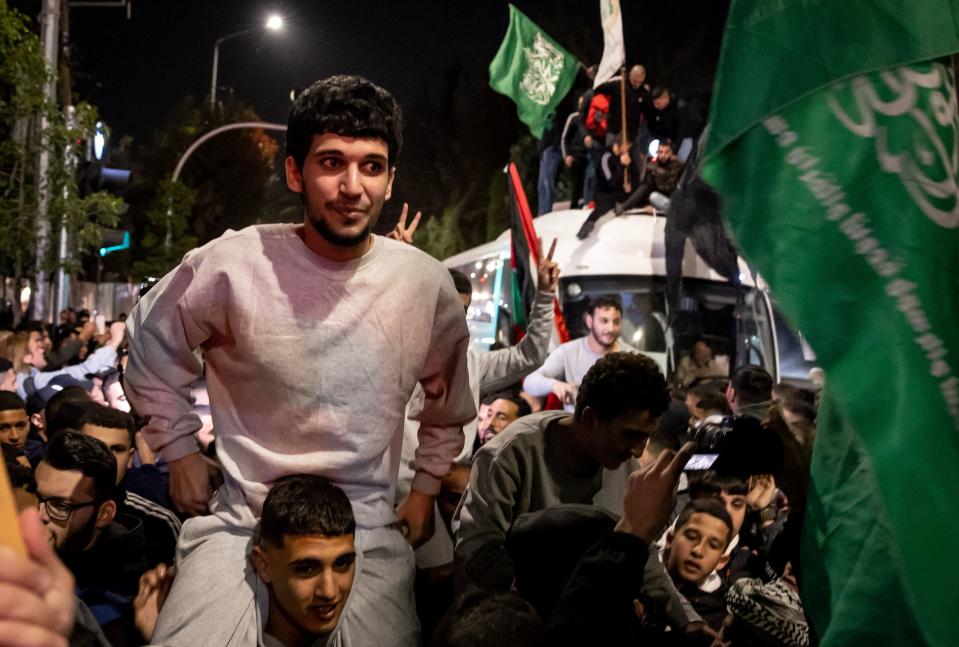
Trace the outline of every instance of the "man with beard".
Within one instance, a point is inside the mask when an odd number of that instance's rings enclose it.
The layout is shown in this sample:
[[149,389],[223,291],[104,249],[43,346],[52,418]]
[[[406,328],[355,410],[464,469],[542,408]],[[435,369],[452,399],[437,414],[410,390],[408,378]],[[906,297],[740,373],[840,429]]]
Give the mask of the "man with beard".
[[148,569],[142,548],[144,539],[141,522],[131,517],[117,514],[116,461],[107,446],[95,438],[72,431],[62,431],[52,438],[35,473],[37,497],[41,520],[49,532],[51,544],[75,578],[77,596],[89,607],[111,645],[139,644],[139,636],[134,625],[132,601],[137,592],[139,576]]
[[[197,516],[183,524],[177,555],[178,574],[158,620],[153,640],[163,645],[257,645],[264,611],[254,604],[255,574],[247,567],[255,525],[271,483],[290,474],[315,474],[329,479],[349,496],[356,518],[357,575],[333,639],[344,645],[414,645],[419,637],[413,601],[413,546],[432,534],[434,498],[463,444],[462,425],[477,415],[468,383],[466,353],[469,337],[461,303],[448,272],[439,262],[412,246],[370,234],[390,194],[401,142],[401,113],[390,93],[360,77],[337,76],[316,83],[297,97],[290,114],[287,138],[286,178],[289,188],[302,196],[304,223],[255,226],[226,234],[189,254],[142,299],[130,316],[130,354],[124,387],[138,414],[151,419],[143,433],[153,450],[169,464],[171,496],[179,510]],[[193,435],[202,426],[193,411],[189,387],[202,373],[197,351],[202,353],[224,483],[211,502],[207,469]],[[394,499],[406,404],[418,382],[424,393],[411,493],[394,513]]]
[[572,412],[575,406],[577,389],[586,373],[595,362],[611,352],[640,352],[620,339],[622,320],[622,307],[619,300],[612,295],[600,296],[589,304],[586,320],[589,334],[561,345],[548,356],[542,367],[525,378],[523,390],[536,397],[543,397],[553,393],[560,401],[568,412]]

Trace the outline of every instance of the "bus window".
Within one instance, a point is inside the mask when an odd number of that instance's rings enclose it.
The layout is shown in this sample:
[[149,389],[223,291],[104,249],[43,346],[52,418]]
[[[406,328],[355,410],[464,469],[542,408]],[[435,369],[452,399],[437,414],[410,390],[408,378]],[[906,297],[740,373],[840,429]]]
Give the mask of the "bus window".
[[584,320],[590,301],[606,293],[616,296],[623,305],[622,339],[657,360],[665,372],[674,369],[682,357],[691,353],[694,344],[701,340],[708,344],[719,364],[731,367],[746,363],[756,363],[775,375],[776,369],[770,320],[762,293],[753,288],[740,287],[742,300],[737,310],[740,296],[736,286],[725,283],[696,279],[683,279],[683,295],[670,327],[665,304],[665,278],[661,277],[626,275],[622,276],[587,276],[562,278],[559,293],[563,311],[572,339],[589,334]]
[[500,346],[509,345],[512,323],[508,260],[508,254],[492,254],[465,265],[454,267],[469,278],[473,288],[471,303],[467,311],[467,321],[470,334],[470,347],[477,350],[487,350],[495,344]]

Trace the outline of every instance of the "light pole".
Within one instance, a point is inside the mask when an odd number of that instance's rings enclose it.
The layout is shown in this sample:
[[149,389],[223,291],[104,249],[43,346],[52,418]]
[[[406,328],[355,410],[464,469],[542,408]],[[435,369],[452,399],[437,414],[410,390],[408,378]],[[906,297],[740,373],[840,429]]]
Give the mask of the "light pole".
[[264,30],[276,32],[283,28],[283,21],[282,17],[276,14],[271,14],[262,26],[253,27],[232,33],[219,38],[215,42],[213,56],[213,63],[210,96],[210,106],[213,110],[216,105],[216,96],[218,72],[219,46],[226,40],[248,34]]
[[[196,149],[208,140],[224,132],[240,129],[255,129],[272,130],[286,132],[287,128],[285,124],[262,122],[238,122],[221,126],[205,134],[199,138],[183,153],[176,166],[172,176],[172,182],[176,183],[186,162]],[[166,222],[167,228],[164,243],[165,250],[169,253],[172,247],[172,200],[166,211]]]

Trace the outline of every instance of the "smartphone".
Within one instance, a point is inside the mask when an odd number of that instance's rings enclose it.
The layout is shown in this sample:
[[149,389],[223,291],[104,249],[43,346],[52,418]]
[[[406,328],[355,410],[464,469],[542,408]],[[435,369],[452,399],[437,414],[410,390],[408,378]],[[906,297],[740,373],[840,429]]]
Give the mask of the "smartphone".
[[94,318],[95,323],[97,331],[97,334],[103,336],[106,332],[106,320],[104,315],[100,314],[96,314]]
[[717,453],[713,454],[695,454],[690,458],[685,467],[685,471],[699,471],[708,470],[715,462],[718,458],[720,454]]

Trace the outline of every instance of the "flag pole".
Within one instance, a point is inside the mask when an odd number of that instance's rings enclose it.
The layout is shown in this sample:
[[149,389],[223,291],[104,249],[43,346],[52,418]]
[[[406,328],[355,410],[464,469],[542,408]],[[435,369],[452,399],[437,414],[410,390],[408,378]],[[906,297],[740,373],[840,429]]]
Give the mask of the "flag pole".
[[[627,151],[627,146],[626,142],[627,132],[626,101],[625,92],[626,92],[625,77],[625,65],[621,69],[620,79],[621,91],[621,155]],[[624,191],[629,192],[628,170],[624,168],[624,172],[623,183]]]

